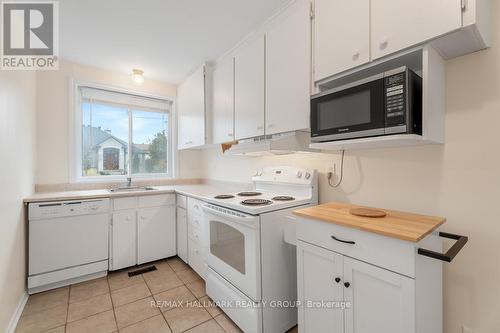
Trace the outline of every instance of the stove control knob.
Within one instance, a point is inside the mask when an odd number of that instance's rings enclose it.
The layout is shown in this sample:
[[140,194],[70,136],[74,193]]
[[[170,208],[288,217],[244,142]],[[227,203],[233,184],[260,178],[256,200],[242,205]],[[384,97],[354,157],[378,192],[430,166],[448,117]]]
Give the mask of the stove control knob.
[[302,176],[302,172],[300,171],[298,171],[296,175],[298,177],[296,178],[301,178]]
[[311,174],[308,172],[305,173],[305,178],[308,179],[311,177]]

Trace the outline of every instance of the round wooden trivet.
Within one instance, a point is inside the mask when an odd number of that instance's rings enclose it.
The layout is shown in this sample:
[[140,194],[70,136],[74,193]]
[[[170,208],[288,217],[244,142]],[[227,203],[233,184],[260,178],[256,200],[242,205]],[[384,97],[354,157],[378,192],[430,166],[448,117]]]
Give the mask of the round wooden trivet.
[[368,217],[375,218],[384,217],[387,215],[384,211],[376,209],[366,208],[353,208],[349,210],[350,214],[363,217]]

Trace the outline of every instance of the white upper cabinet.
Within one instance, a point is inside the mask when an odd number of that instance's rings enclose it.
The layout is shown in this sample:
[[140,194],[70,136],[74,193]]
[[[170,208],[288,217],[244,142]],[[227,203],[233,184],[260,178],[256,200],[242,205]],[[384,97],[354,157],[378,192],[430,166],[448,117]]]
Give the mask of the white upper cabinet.
[[203,66],[189,77],[178,87],[177,94],[178,129],[178,150],[202,146],[206,144],[206,126],[205,89],[205,66]]
[[244,139],[264,135],[264,123],[265,91],[264,87],[265,73],[265,43],[263,35],[254,39],[237,51],[235,58],[234,76],[235,80],[234,84],[235,90],[235,111],[234,115],[235,119],[235,139]]
[[230,58],[218,63],[212,74],[212,140],[214,144],[222,143],[234,140],[234,58]]
[[309,128],[310,80],[311,63],[310,58],[311,33],[310,26],[310,3],[306,0],[298,0],[277,18],[266,34],[266,108],[265,112],[266,124],[265,135]]
[[314,65],[315,69],[314,76],[314,80],[318,81],[351,68],[361,65],[370,61],[370,0],[315,0],[314,5]]
[[[376,59],[403,49],[426,41],[448,33],[462,27],[462,0],[421,0],[417,1],[413,0],[371,0],[371,49],[372,59]],[[342,38],[347,37],[342,33]]]

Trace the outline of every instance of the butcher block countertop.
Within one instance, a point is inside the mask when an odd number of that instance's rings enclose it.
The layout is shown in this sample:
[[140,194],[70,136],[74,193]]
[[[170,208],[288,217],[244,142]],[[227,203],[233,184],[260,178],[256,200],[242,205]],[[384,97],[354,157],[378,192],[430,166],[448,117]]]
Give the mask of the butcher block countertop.
[[373,208],[386,213],[386,217],[364,217],[353,215],[349,212],[353,208],[371,208],[362,206],[344,203],[333,202],[302,209],[294,211],[294,214],[301,217],[313,219],[336,224],[382,235],[407,241],[416,242],[421,240],[436,229],[447,220],[442,217],[435,217],[377,208]]

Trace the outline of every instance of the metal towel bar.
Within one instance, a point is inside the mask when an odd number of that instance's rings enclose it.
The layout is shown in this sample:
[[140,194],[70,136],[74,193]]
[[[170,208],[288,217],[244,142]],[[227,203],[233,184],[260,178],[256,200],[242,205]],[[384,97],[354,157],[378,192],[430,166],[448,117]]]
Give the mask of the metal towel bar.
[[418,254],[447,262],[451,262],[454,258],[460,251],[465,245],[468,241],[468,237],[466,236],[457,235],[443,232],[439,232],[439,236],[445,238],[457,240],[453,246],[444,254],[437,252],[425,249],[419,248],[418,250]]

